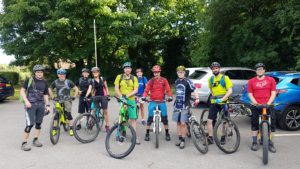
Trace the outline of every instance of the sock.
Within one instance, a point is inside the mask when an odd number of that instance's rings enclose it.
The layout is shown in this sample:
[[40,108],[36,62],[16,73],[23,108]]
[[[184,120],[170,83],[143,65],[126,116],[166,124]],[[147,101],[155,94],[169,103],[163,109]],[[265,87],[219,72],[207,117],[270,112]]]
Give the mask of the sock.
[[146,132],[146,134],[149,134],[150,130],[151,129],[147,129]]
[[257,136],[253,136],[252,135],[253,143],[257,143]]
[[169,129],[165,129],[166,135],[169,134]]
[[73,130],[73,126],[70,126],[70,130]]
[[22,145],[26,144],[28,142],[22,142]]
[[36,137],[32,140],[35,141],[39,139]]
[[180,135],[178,135],[179,140],[182,140],[182,136]]
[[182,137],[181,141],[184,142],[185,142],[185,137]]

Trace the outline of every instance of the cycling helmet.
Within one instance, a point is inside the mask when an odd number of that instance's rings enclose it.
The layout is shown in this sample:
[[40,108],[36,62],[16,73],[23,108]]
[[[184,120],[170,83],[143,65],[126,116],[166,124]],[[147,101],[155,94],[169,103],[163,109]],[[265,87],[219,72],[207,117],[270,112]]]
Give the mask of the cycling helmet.
[[89,69],[85,68],[83,68],[82,71],[82,73],[85,72],[89,73]]
[[213,62],[210,66],[211,70],[213,67],[217,67],[220,68],[222,66],[217,62]]
[[58,69],[57,72],[57,74],[62,74],[66,75],[67,73],[68,72],[64,69]]
[[154,67],[153,65],[152,72],[161,72],[161,67],[159,65],[155,65]]
[[266,68],[264,67],[266,66],[262,63],[258,63],[255,65],[255,69],[259,68],[260,67]]
[[46,69],[41,65],[35,65],[33,68],[33,72],[40,71],[44,71]]
[[131,62],[125,62],[122,67],[124,68],[127,67],[131,67],[131,65],[132,67]]
[[178,66],[176,69],[176,71],[185,71],[185,67],[183,66]]
[[93,72],[96,71],[100,72],[100,71],[99,67],[94,67],[90,70]]

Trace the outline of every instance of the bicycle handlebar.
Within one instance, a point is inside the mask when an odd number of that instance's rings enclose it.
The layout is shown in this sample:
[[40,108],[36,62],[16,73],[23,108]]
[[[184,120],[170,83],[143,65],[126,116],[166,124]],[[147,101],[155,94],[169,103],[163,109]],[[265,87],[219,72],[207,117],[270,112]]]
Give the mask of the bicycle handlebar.
[[88,98],[84,98],[83,101],[86,101],[84,102],[89,101],[90,101],[100,98],[107,98],[109,102],[110,98],[110,96],[92,96]]
[[122,102],[123,104],[132,108],[134,108],[134,106],[127,103],[121,99],[116,96],[114,96],[113,95],[114,99],[115,97],[118,102]]

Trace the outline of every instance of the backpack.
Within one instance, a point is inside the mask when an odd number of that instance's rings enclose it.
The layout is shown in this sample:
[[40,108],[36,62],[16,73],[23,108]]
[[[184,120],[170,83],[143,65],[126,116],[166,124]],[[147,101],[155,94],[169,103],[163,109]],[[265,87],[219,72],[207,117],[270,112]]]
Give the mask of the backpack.
[[[109,95],[107,94],[106,89],[104,85],[104,81],[102,76],[101,76],[99,81],[100,82],[98,83],[103,82],[103,88],[104,96],[105,96]],[[96,91],[95,88],[95,80],[93,79],[91,79],[92,87],[93,90],[92,93],[94,96]]]
[[[29,87],[32,85],[34,87],[35,87],[33,77],[30,77],[28,81],[28,83],[26,91],[26,95],[27,95]],[[21,103],[25,103],[24,99],[20,94],[19,99],[19,100]]]
[[[154,81],[154,76],[151,80],[151,89],[153,89]],[[163,87],[165,90],[165,87],[164,78],[159,79],[163,81]]]
[[[226,88],[225,77],[225,75],[222,75],[220,82],[221,86],[224,88]],[[214,82],[214,77],[213,75],[210,79],[210,87],[212,90],[212,86]]]
[[[69,90],[71,88],[70,85],[69,80],[67,79],[65,79],[64,84],[65,82],[65,87]],[[55,82],[55,86],[59,85],[58,84],[58,79],[56,79]]]
[[[121,76],[120,80],[119,81],[119,87],[120,89],[120,85],[122,80],[128,80],[126,79],[124,74],[119,75]],[[133,83],[134,85],[134,76],[130,74],[130,79]]]

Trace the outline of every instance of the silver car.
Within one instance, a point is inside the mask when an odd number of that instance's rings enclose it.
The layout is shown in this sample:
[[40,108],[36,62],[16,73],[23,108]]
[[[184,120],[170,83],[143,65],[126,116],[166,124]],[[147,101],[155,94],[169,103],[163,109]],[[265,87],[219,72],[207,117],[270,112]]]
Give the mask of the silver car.
[[[233,84],[233,95],[241,95],[243,90],[244,85],[246,85],[249,79],[250,79],[255,76],[256,76],[256,74],[255,70],[247,68],[237,67],[222,67],[221,69],[221,73],[227,75],[231,80]],[[211,94],[210,90],[208,86],[208,79],[212,76],[213,76],[211,69],[208,67],[204,67],[206,68],[200,68],[190,75],[189,77],[191,80],[195,85],[196,89],[196,93],[198,93],[200,98],[201,103],[202,102],[209,103],[210,98]]]

